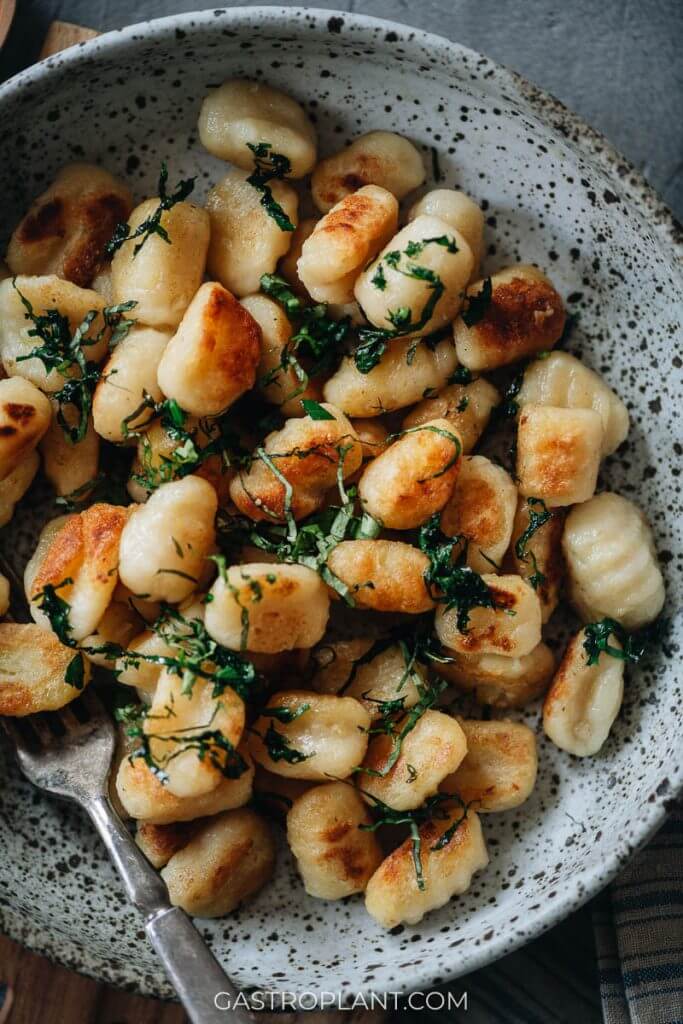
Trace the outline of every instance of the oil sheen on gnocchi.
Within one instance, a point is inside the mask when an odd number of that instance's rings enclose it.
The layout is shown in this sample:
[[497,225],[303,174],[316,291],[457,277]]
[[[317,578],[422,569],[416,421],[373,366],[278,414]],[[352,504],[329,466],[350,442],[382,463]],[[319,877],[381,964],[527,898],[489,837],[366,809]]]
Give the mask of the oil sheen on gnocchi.
[[[199,143],[215,160],[206,196],[164,164],[151,196],[96,165],[68,162],[13,227],[0,286],[0,524],[20,515],[37,476],[62,505],[39,535],[23,581],[33,622],[0,621],[0,714],[23,717],[63,707],[109,672],[117,675],[119,738],[111,789],[118,808],[136,827],[138,847],[162,874],[173,903],[203,918],[228,915],[266,886],[276,870],[278,830],[290,847],[303,889],[319,900],[360,899],[381,928],[411,925],[464,892],[489,861],[486,818],[535,800],[536,777],[545,769],[531,718],[564,755],[610,757],[627,673],[665,603],[664,581],[644,508],[599,485],[601,465],[626,439],[630,416],[612,381],[563,349],[569,321],[560,290],[542,268],[527,262],[497,267],[479,199],[428,177],[424,140],[378,129],[361,134],[340,149],[321,151],[305,97],[237,77],[215,85],[197,104]],[[562,652],[546,624],[571,604],[583,625]],[[2,576],[0,609],[6,617],[16,595]]]

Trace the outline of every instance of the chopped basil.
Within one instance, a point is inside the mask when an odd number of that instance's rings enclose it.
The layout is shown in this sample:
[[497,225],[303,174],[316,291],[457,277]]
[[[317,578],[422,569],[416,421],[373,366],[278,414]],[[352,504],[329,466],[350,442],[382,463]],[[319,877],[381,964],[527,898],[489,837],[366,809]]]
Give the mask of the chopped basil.
[[485,316],[489,308],[492,298],[492,282],[489,276],[482,282],[482,287],[478,293],[468,296],[466,300],[464,308],[461,315],[465,325],[469,328],[473,327],[479,323]]
[[105,247],[106,254],[112,257],[125,242],[139,238],[133,250],[133,257],[137,256],[149,237],[156,235],[170,245],[172,240],[161,223],[162,215],[178,203],[184,201],[193,191],[196,179],[195,177],[180,181],[171,195],[167,194],[168,171],[166,163],[162,162],[158,183],[159,203],[154,212],[139,225],[132,233],[128,224],[124,222],[117,224],[112,237]]
[[281,206],[274,197],[268,183],[274,179],[282,179],[291,171],[291,165],[289,159],[284,155],[272,152],[272,144],[267,142],[260,142],[256,144],[246,143],[254,157],[255,168],[251,175],[245,180],[261,194],[261,204],[268,214],[282,231],[293,232],[295,227]]

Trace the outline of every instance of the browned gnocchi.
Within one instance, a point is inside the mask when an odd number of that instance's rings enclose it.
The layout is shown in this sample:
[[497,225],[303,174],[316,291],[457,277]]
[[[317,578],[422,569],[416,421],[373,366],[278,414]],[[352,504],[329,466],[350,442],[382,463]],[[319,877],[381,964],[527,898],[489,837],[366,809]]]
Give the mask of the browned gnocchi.
[[[68,513],[46,522],[23,574],[33,624],[0,623],[0,715],[24,716],[60,709],[108,674],[126,688],[110,792],[121,813],[135,821],[138,845],[166,882],[172,903],[199,917],[228,915],[267,883],[276,868],[269,818],[282,827],[306,892],[322,900],[364,898],[368,913],[385,929],[415,922],[466,889],[489,860],[479,814],[516,808],[532,796],[539,768],[534,717],[558,750],[585,758],[603,749],[622,702],[625,662],[637,657],[643,637],[666,601],[654,536],[640,508],[616,493],[596,493],[601,461],[620,447],[630,426],[627,407],[600,376],[562,348],[570,327],[559,289],[534,265],[489,266],[501,239],[484,244],[486,202],[452,187],[432,187],[398,205],[426,181],[425,140],[374,129],[320,156],[313,121],[300,101],[265,83],[236,78],[211,88],[199,111],[198,136],[210,156],[229,163],[206,182],[206,198],[193,196],[195,177],[171,187],[163,164],[156,196],[134,205],[127,188],[103,168],[68,164],[15,228],[0,275],[0,525],[23,520],[48,487]],[[555,628],[545,624],[568,601],[585,623],[556,667]],[[13,616],[12,567],[0,579],[0,615]]]

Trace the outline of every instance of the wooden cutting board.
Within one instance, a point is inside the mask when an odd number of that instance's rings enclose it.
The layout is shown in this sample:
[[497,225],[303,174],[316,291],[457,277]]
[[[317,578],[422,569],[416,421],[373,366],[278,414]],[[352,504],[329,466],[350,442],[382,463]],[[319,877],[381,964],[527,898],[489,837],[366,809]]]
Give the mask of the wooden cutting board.
[[[188,1024],[188,1020],[181,1008],[176,1005],[139,997],[96,982],[45,960],[0,935],[0,1024],[81,1024]],[[332,1010],[323,1014],[259,1014],[256,1020],[263,1024],[270,1019],[282,1024],[342,1024],[380,1024],[385,1014],[374,1012],[342,1013]],[[95,30],[57,20],[51,24],[40,52],[41,59],[98,35]]]

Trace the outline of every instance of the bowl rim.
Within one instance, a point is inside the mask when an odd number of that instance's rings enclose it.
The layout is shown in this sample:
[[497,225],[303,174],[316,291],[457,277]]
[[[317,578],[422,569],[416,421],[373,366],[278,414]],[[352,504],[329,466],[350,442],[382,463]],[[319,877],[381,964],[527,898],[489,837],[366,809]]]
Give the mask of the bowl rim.
[[[538,116],[605,174],[615,189],[654,231],[674,271],[683,254],[683,226],[651,185],[603,135],[552,95],[511,69],[470,48],[441,36],[393,20],[333,9],[260,5],[251,7],[217,8],[171,15],[139,22],[103,33],[29,66],[0,85],[0,106],[18,98],[25,87],[46,82],[57,70],[74,68],[105,51],[110,53],[140,41],[170,39],[178,28],[187,32],[188,38],[195,30],[223,26],[228,21],[239,26],[246,22],[276,25],[295,31],[312,24],[311,39],[323,29],[326,33],[331,18],[339,18],[353,27],[359,42],[364,37],[377,48],[395,44],[375,37],[377,30],[395,34],[407,49],[416,44],[428,48],[446,62],[461,54],[475,62],[487,64],[495,72],[496,80],[522,96]],[[586,903],[614,878],[627,860],[646,844],[664,822],[674,791],[668,791],[652,801],[644,797],[636,842],[621,837],[609,856],[589,874],[576,877],[557,899],[538,910],[522,936],[516,936],[496,953],[494,944],[480,947],[472,956],[465,972],[469,974],[524,946]],[[83,951],[85,961],[76,968],[51,943],[45,926],[20,919],[19,909],[7,901],[9,914],[0,913],[8,937],[27,948],[84,975],[112,985],[103,957],[69,937],[68,944]],[[419,985],[445,984],[464,974],[455,961],[445,980],[442,972],[437,976],[428,963],[415,966],[405,984],[397,983],[401,992],[413,990]],[[137,983],[136,990],[144,994],[164,998],[159,986]],[[367,984],[358,991],[378,992]],[[58,935],[61,944],[67,937]]]

